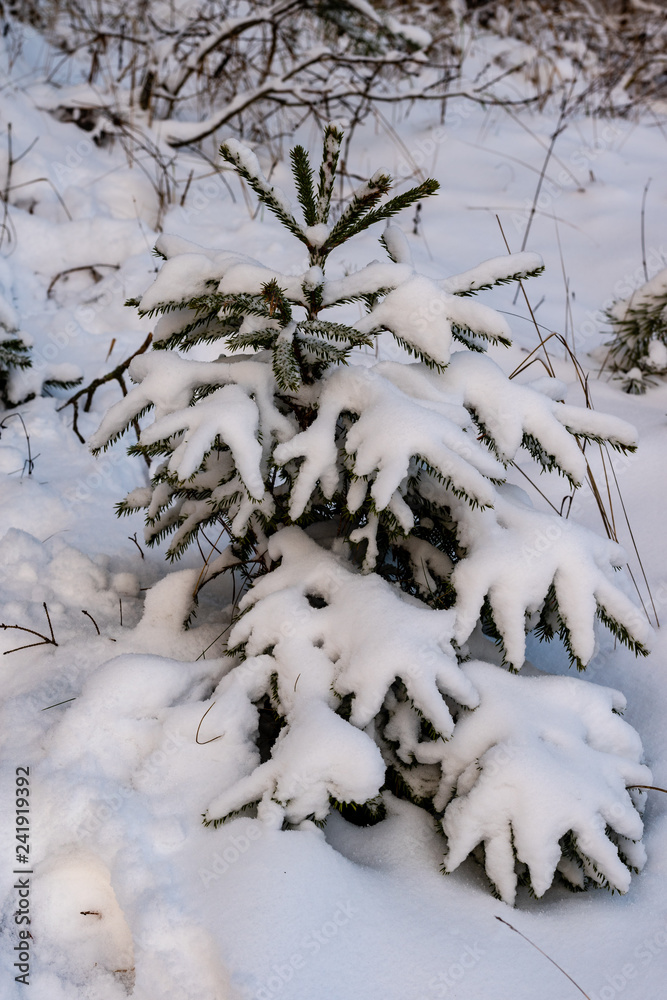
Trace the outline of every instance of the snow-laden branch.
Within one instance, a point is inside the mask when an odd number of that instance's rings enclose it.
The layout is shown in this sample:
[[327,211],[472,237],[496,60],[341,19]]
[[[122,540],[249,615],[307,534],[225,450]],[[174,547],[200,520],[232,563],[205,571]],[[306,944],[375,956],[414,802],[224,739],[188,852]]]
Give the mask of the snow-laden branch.
[[[151,447],[183,432],[169,459],[169,471],[182,480],[188,480],[200,466],[217,438],[231,449],[236,467],[249,494],[258,501],[264,497],[265,461],[274,436],[281,440],[293,436],[294,426],[277,408],[273,400],[275,384],[270,366],[263,362],[235,359],[234,363],[217,362],[213,367],[210,363],[189,361],[167,352],[157,352],[135,358],[129,370],[136,387],[110,408],[90,442],[91,448],[96,451],[117,439],[140,414],[155,408],[155,421],[141,432],[140,445]],[[213,385],[222,386],[213,393],[196,398],[197,388]],[[263,449],[259,442],[260,435],[266,444]]]
[[[384,767],[374,741],[363,732],[381,708],[394,679],[401,678],[414,705],[444,737],[450,735],[454,724],[444,694],[472,708],[478,703],[478,695],[457,664],[450,642],[453,617],[449,611],[434,611],[375,576],[361,576],[341,559],[327,552],[297,528],[286,528],[269,539],[268,554],[272,560],[283,560],[278,568],[260,578],[241,604],[245,612],[229,638],[230,645],[244,645],[246,660],[223,680],[215,696],[218,701],[211,714],[233,744],[252,721],[253,703],[268,694],[276,711],[285,719],[285,726],[270,760],[212,802],[207,813],[211,819],[221,817],[261,799],[265,807],[277,802],[288,819],[296,823],[312,815],[321,820],[329,810],[329,795],[344,802],[361,802],[376,795],[384,780]],[[345,696],[351,696],[348,722],[339,713]],[[313,737],[319,748],[314,756],[306,750]]]
[[589,409],[567,405],[559,401],[568,388],[556,379],[543,378],[530,385],[521,385],[507,377],[488,356],[477,356],[465,350],[452,355],[450,364],[441,379],[444,388],[451,393],[461,392],[465,406],[473,415],[493,449],[503,462],[513,461],[521,445],[526,446],[542,464],[555,467],[579,486],[586,475],[586,462],[575,436],[585,439],[603,440],[622,450],[633,450],[636,446],[636,433],[633,427],[621,419]]
[[535,510],[522,490],[508,486],[496,488],[492,510],[475,509],[448,493],[434,480],[422,488],[437,503],[448,504],[458,525],[457,534],[463,553],[452,572],[451,581],[457,593],[455,639],[460,645],[469,638],[479,619],[486,598],[496,630],[501,637],[506,660],[518,670],[525,660],[526,614],[533,617],[533,628],[540,619],[547,636],[561,632],[573,660],[582,668],[595,653],[595,619],[601,618],[630,646],[644,655],[651,643],[652,631],[646,619],[614,581],[614,570],[626,564],[626,557],[620,545],[596,534],[570,520]]
[[299,85],[294,78],[313,64],[336,58],[325,46],[318,46],[294,64],[282,75],[269,76],[256,86],[239,93],[224,107],[204,121],[196,123],[191,122],[165,121],[156,124],[156,130],[165,136],[169,145],[176,147],[193,144],[200,141],[210,135],[248,107],[260,100],[279,99],[286,94],[299,95]]
[[[411,471],[413,459],[418,459],[432,467],[454,489],[474,503],[486,506],[493,502],[492,486],[485,477],[503,479],[504,469],[465,429],[470,427],[467,412],[444,397],[438,403],[415,399],[373,369],[355,367],[336,371],[324,384],[318,402],[318,414],[311,427],[275,448],[275,460],[282,466],[294,459],[303,459],[292,492],[290,511],[294,520],[306,509],[318,481],[325,497],[331,498],[341,485],[341,467],[338,459],[337,424],[342,413],[354,413],[360,418],[347,429],[344,446],[346,454],[352,457],[351,470],[356,477],[371,481],[370,492],[376,510],[384,510]],[[363,498],[358,496],[356,503],[347,506],[357,510]]]
[[443,757],[443,779],[435,804],[441,809],[450,798],[442,823],[448,842],[447,871],[455,870],[478,844],[483,844],[486,871],[504,901],[514,904],[517,882],[517,865],[527,867],[533,891],[539,898],[551,884],[557,868],[571,883],[583,888],[584,876],[623,892],[628,891],[631,868],[642,868],[646,854],[641,844],[642,822],[627,787],[651,782],[651,772],[641,762],[642,746],[636,733],[617,713],[625,707],[625,698],[614,690],[563,677],[515,677],[486,663],[470,662],[461,668],[480,693],[481,705],[472,712],[463,711]]
[[197,72],[206,58],[226,42],[241,35],[247,30],[264,23],[277,24],[282,16],[299,7],[297,0],[288,0],[288,2],[280,2],[263,9],[258,9],[246,17],[227,18],[211,35],[206,35],[195,49],[190,53],[177,72],[168,77],[163,85],[166,91],[174,97],[178,95],[193,73]]

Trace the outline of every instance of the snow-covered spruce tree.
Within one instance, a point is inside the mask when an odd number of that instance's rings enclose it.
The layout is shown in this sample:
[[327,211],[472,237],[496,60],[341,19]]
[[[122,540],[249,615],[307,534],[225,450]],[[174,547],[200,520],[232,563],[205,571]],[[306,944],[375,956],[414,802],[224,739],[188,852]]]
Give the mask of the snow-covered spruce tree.
[[648,387],[656,384],[655,377],[667,376],[667,269],[663,269],[626,299],[617,301],[605,315],[613,330],[613,338],[605,345],[609,348],[605,362],[622,382],[625,391],[632,394],[643,394]]
[[[392,179],[380,171],[357,189],[334,223],[330,205],[342,132],[330,123],[317,180],[303,147],[291,152],[302,223],[284,193],[265,179],[254,154],[230,138],[220,152],[306,250],[310,261],[301,274],[282,274],[232,250],[207,250],[179,238],[160,236],[156,250],[165,261],[155,282],[137,304],[142,314],[160,313],[152,351],[136,357],[129,370],[136,387],[108,411],[91,443],[99,451],[152,410],[134,451],[156,460],[151,486],[133,491],[119,507],[122,514],[145,506],[148,543],[172,534],[167,553],[177,558],[202,529],[226,532],[228,545],[206,569],[205,579],[227,570],[250,582],[230,635],[231,664],[217,688],[209,719],[235,754],[244,745],[249,763],[245,777],[213,796],[204,820],[216,824],[250,806],[270,825],[323,822],[332,806],[369,821],[380,819],[390,791],[426,808],[440,821],[447,840],[446,871],[454,870],[472,851],[482,856],[490,881],[503,899],[513,901],[519,877],[541,896],[558,872],[576,888],[593,882],[624,891],[643,859],[640,785],[650,781],[638,736],[620,716],[625,700],[618,692],[568,676],[521,675],[528,629],[547,639],[559,633],[573,663],[582,668],[594,653],[596,617],[639,654],[645,652],[648,627],[611,579],[624,557],[618,546],[569,521],[535,509],[523,491],[505,482],[507,466],[524,446],[544,469],[556,469],[576,485],[585,476],[581,441],[607,441],[618,450],[634,449],[634,431],[620,420],[563,403],[564,384],[548,377],[526,385],[509,380],[483,350],[488,343],[509,343],[510,331],[499,313],[467,297],[481,288],[539,273],[542,260],[530,252],[487,261],[467,272],[436,282],[416,272],[403,231],[388,223],[380,239],[388,258],[340,278],[326,277],[328,255],[350,238],[437,191],[433,180],[386,201]],[[386,330],[417,360],[407,363],[377,360],[370,348]],[[183,356],[194,344],[218,342],[226,353],[207,363]],[[342,305],[365,305],[365,316],[355,323],[341,321]]]

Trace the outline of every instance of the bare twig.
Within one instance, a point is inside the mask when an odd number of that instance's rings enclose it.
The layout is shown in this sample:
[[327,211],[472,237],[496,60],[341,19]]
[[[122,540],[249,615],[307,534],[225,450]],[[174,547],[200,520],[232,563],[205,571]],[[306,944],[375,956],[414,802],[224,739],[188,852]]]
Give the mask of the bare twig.
[[203,650],[196,659],[198,660],[204,658],[205,660],[205,653],[221,639],[225,634],[232,627],[233,621],[230,621],[229,625]]
[[[45,183],[50,186],[64,211],[70,221],[73,221],[72,216],[65,202],[57,188],[53,183],[49,177],[38,177],[20,184],[12,185],[7,192],[16,190],[37,183]],[[14,163],[18,162],[19,157],[14,162]],[[32,148],[33,143],[29,148]]]
[[8,241],[11,241],[11,234],[9,224],[9,195],[11,188],[11,179],[14,162],[12,148],[12,122],[10,121],[7,126],[7,145],[8,151],[6,181],[4,189],[2,193],[3,211],[2,225],[0,227],[0,249],[1,249],[5,233],[8,235]]
[[41,645],[48,645],[59,646],[55,639],[53,629],[47,606],[43,601],[43,605],[49,627],[50,637],[29,628],[21,626],[17,624],[9,625],[1,623],[0,628],[4,630],[11,629],[17,629],[36,636],[41,640],[39,642],[27,644],[23,646],[4,651],[2,655],[7,655],[16,651]]
[[[615,471],[610,462],[612,473],[624,516],[625,521],[631,538],[632,543],[649,596],[653,610],[657,627],[660,626],[658,615],[651,589],[638,548],[623,498]],[[635,586],[639,594],[639,590],[635,582]]]
[[[545,365],[550,375],[555,378],[555,373],[545,345],[549,337],[543,339],[541,332],[528,298],[523,282],[519,280],[518,283],[519,288],[522,292],[530,315],[536,330],[540,344],[544,351],[545,359]],[[511,253],[510,247],[505,235],[499,216],[497,214],[496,217],[501,233],[504,242],[508,252]],[[516,371],[510,375],[511,379],[518,372]]]
[[145,555],[137,539],[137,533],[135,532],[133,536],[128,536],[129,540],[134,542],[138,549],[142,558],[145,559]]
[[96,629],[98,635],[102,635],[101,634],[100,630],[95,620],[91,614],[86,610],[82,609],[82,613],[88,617],[93,623]]
[[644,188],[642,197],[641,214],[641,238],[642,260],[643,268],[646,282],[648,282],[649,278],[647,266],[646,253],[645,228],[645,213],[647,194],[652,178],[649,177]]
[[55,707],[58,707],[76,700],[76,696],[65,700],[46,707],[41,710],[42,711],[50,710]]
[[[522,253],[526,246],[546,172],[549,161],[552,155],[557,140],[567,126],[564,120],[567,110],[567,96],[564,96],[562,102],[558,120],[545,156],[539,176],[532,203],[521,246]],[[519,286],[514,297],[513,304],[515,304],[518,297],[519,289],[524,290],[520,281]]]
[[[88,385],[79,390],[58,408],[58,413],[67,406],[72,405],[74,411],[72,428],[81,442],[85,444],[85,440],[79,431],[78,426],[79,400],[85,396],[85,402],[83,408],[83,412],[89,412],[95,392],[100,386],[114,380],[118,382],[124,395],[127,395],[127,388],[123,377],[133,359],[147,350],[152,340],[152,333],[150,332],[141,347],[107,374],[94,380]],[[135,429],[139,437],[139,429],[135,421]],[[148,465],[150,460],[144,456]]]
[[106,267],[118,270],[120,265],[114,264],[96,263],[94,264],[82,265],[65,269],[57,273],[52,279],[47,290],[47,298],[50,298],[56,283],[62,278],[72,273],[89,270],[92,272],[94,281],[97,283],[101,280],[101,276],[97,272],[97,268]]
[[217,548],[217,544],[220,540],[225,532],[231,535],[230,529],[225,524],[223,519],[223,526],[220,531],[215,543],[213,543],[211,551],[205,560],[197,579],[193,592],[193,597],[196,597],[206,573],[209,563],[214,551],[221,551]]

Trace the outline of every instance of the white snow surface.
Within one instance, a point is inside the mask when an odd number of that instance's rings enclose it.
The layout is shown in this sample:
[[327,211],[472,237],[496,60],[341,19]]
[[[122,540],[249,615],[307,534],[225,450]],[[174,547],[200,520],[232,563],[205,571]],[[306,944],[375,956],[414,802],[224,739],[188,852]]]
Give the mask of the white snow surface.
[[[482,770],[449,776],[463,791],[448,819],[450,876],[439,873],[447,845],[427,813],[390,797],[387,819],[372,829],[358,829],[334,814],[325,829],[279,830],[282,806],[258,820],[241,817],[216,830],[200,823],[215,798],[243,785],[257,760],[224,730],[216,693],[234,677],[220,640],[230,596],[216,583],[202,592],[194,628],[182,629],[203,564],[196,551],[174,572],[157,549],[141,551],[142,514],[116,521],[112,506],[128,491],[146,486],[145,469],[118,444],[96,460],[71,432],[72,408],[40,396],[18,407],[30,436],[30,450],[18,418],[5,422],[0,435],[0,621],[50,636],[45,603],[57,642],[11,651],[40,639],[16,628],[3,630],[0,899],[2,996],[13,1000],[248,1000],[429,1000],[444,996],[480,1000],[564,1000],[578,992],[537,950],[494,918],[506,919],[554,959],[594,1000],[642,1000],[663,995],[667,932],[667,807],[663,793],[648,791],[644,820],[647,863],[622,897],[600,890],[577,896],[557,887],[537,901],[519,886],[514,909],[491,896],[478,864],[464,858],[476,838],[492,843],[491,864],[507,901],[515,891],[506,861],[508,830],[485,828],[485,801],[494,797],[512,818],[525,817],[519,850],[544,882],[553,861],[537,829],[542,770],[584,742],[589,757],[605,754],[601,782],[581,800],[581,821],[620,888],[627,888],[599,834],[606,821],[630,838],[639,832],[623,798],[625,781],[667,786],[665,639],[658,629],[651,657],[639,662],[602,631],[590,632],[590,610],[574,600],[570,612],[596,650],[578,694],[597,710],[576,730],[565,650],[528,639],[528,659],[557,676],[515,678],[474,660],[457,669],[446,647],[457,626],[444,614],[432,651],[439,669],[472,709],[458,729],[462,760],[477,752]],[[79,365],[88,383],[137,349],[153,325],[122,306],[124,298],[159,292],[151,253],[161,206],[150,180],[115,146],[97,148],[75,124],[60,122],[41,108],[57,105],[62,95],[34,74],[42,44],[30,34],[21,53],[0,52],[7,83],[0,93],[3,121],[12,121],[16,151],[39,139],[15,176],[17,183],[48,176],[9,208],[13,244],[1,247],[2,324],[31,338],[36,373],[55,363]],[[525,285],[544,331],[566,332],[586,370],[596,411],[580,429],[595,434],[597,412],[614,414],[613,432],[625,441],[628,423],[640,429],[636,456],[614,456],[613,464],[660,619],[667,605],[666,542],[661,531],[665,473],[667,389],[661,382],[644,397],[630,397],[602,378],[585,354],[607,337],[600,310],[644,284],[637,223],[647,174],[654,177],[647,223],[647,260],[653,276],[664,268],[664,134],[654,123],[600,122],[578,116],[558,141],[556,153],[576,173],[577,187],[552,159],[529,239],[547,264],[545,276]],[[426,202],[419,236],[399,217],[411,258],[364,267],[379,252],[374,232],[332,263],[325,301],[375,289],[400,266],[404,281],[416,261],[438,287],[446,272],[472,287],[490,273],[474,262],[505,252],[494,215],[501,215],[511,246],[520,246],[555,115],[530,111],[526,131],[501,110],[456,104],[443,141],[435,141],[439,113],[424,107],[393,123],[412,158],[443,183],[441,195]],[[187,250],[194,272],[229,281],[268,259],[268,273],[300,287],[307,266],[273,218],[264,218],[262,243],[237,188],[235,203],[222,185],[212,197],[194,156],[177,153],[178,196],[167,209],[160,245],[168,257]],[[341,685],[365,656],[376,656],[376,680],[403,647],[399,612],[390,631],[373,632],[360,604],[367,576],[334,593],[356,626],[346,637],[328,626],[320,636],[314,618],[328,612],[303,603],[305,577],[295,554],[285,591],[304,615],[304,665],[338,649]],[[545,552],[555,573],[569,530],[603,531],[591,489],[583,486],[561,537],[553,540],[538,519],[548,500],[559,507],[568,489],[556,475],[539,477],[523,452],[517,466],[537,482],[546,501],[513,469],[512,481],[530,491],[534,509],[520,515],[529,546],[526,572],[534,572],[530,552]],[[432,380],[433,429],[477,444],[455,415],[464,409],[455,385],[456,355],[444,373],[393,370],[405,356],[387,335],[372,379],[409,408],[411,379]],[[474,401],[490,422],[502,380],[536,348],[536,329],[511,287],[479,298],[506,310],[516,348],[492,349],[487,392]],[[114,428],[124,421],[152,376],[172,391],[168,356],[137,357],[127,404],[114,381],[100,389],[78,427],[89,441],[107,408],[115,404]],[[17,878],[14,791],[21,767],[30,770],[30,925],[16,924]],[[531,415],[570,426],[570,407],[583,407],[572,369],[552,341],[546,346],[568,391],[566,405],[535,383],[539,362],[521,374]],[[308,765],[317,781],[342,780],[327,737],[335,723],[312,671],[295,669],[290,693],[320,699],[310,722],[325,735]],[[514,680],[532,690],[532,681],[553,685],[563,706],[547,726],[530,693],[524,703],[525,746],[507,747],[506,732],[519,707],[503,691]],[[249,360],[221,367],[221,389],[238,388],[279,441],[300,441],[262,402],[262,381],[243,371]],[[388,131],[357,129],[359,174],[385,160],[398,177],[405,162]],[[381,779],[371,737],[353,730],[346,752],[364,766],[344,768],[363,794]],[[570,569],[573,596],[584,577],[603,588],[619,550],[602,540],[588,563]],[[366,463],[381,502],[397,503],[396,468],[381,490],[377,478],[395,456],[373,454]],[[575,770],[550,805],[550,834],[580,788]],[[650,783],[628,726],[609,710],[627,704],[625,718],[641,734],[653,775]],[[495,576],[498,607],[520,595],[526,581]],[[512,779],[520,762],[535,768],[530,797],[520,797]],[[18,940],[30,951],[30,987],[15,982]],[[322,549],[320,586],[348,570]],[[633,592],[623,573],[614,575],[620,615]],[[310,808],[313,782],[281,790]],[[404,611],[410,606],[387,586],[372,597]],[[512,455],[523,416],[515,413],[502,448]],[[239,690],[234,726],[249,725],[247,694]],[[298,140],[316,150],[319,136],[305,126]],[[428,328],[429,346],[446,356],[449,347]],[[519,517],[517,493],[506,501],[502,516]],[[586,454],[600,482],[605,473],[593,447]],[[629,554],[633,544],[618,515],[618,535]],[[445,384],[452,401],[448,411],[435,403]],[[486,529],[471,516],[469,545]],[[184,205],[178,203],[192,168],[196,174]],[[288,547],[296,539],[282,531],[271,544]],[[183,256],[172,275],[185,289]],[[561,252],[571,295],[566,311]],[[1,142],[0,177],[6,174],[6,143]],[[288,170],[278,164],[276,178],[287,188]],[[202,246],[220,246],[215,266]],[[284,779],[266,769],[266,789]],[[280,633],[287,664],[291,635]],[[325,463],[314,445],[307,457]]]

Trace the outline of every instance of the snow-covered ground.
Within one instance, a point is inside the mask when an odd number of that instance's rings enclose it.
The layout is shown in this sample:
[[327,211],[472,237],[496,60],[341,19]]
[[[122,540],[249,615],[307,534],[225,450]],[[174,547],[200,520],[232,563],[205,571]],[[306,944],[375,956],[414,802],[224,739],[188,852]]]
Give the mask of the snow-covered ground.
[[[225,668],[222,649],[229,595],[217,581],[204,589],[194,629],[181,632],[179,609],[209,552],[192,551],[175,567],[143,545],[141,516],[116,520],[113,504],[146,480],[146,467],[120,444],[96,460],[72,432],[72,411],[63,394],[35,398],[0,415],[0,621],[50,636],[46,607],[56,642],[13,651],[40,638],[13,628],[2,631],[1,913],[2,997],[23,996],[21,957],[29,951],[29,995],[36,1000],[245,1000],[429,1000],[437,998],[563,1000],[579,992],[552,963],[495,917],[506,919],[560,965],[593,1000],[649,1000],[663,996],[667,955],[667,801],[651,791],[645,816],[648,863],[624,897],[552,889],[539,902],[521,893],[514,910],[491,897],[481,869],[470,861],[445,879],[439,872],[444,847],[428,814],[397,800],[382,824],[362,830],[333,815],[324,830],[271,831],[244,817],[215,830],[200,823],[206,805],[243,770],[243,749],[232,758],[203,721],[198,745],[195,734],[211,692]],[[60,365],[77,366],[87,385],[139,348],[152,325],[122,303],[147,289],[157,269],[151,250],[160,228],[202,244],[245,252],[285,271],[303,264],[275,220],[256,213],[232,175],[212,175],[192,153],[180,152],[169,167],[173,197],[161,202],[164,185],[150,156],[129,158],[118,143],[98,147],[83,130],[48,113],[63,97],[33,70],[42,58],[34,39],[12,65],[0,92],[0,187],[5,183],[10,135],[13,162],[11,205],[0,236],[0,293],[15,309],[34,358],[23,395]],[[640,216],[643,187],[651,176],[645,223],[646,266],[651,276],[667,262],[666,123],[652,115],[642,122],[572,116],[548,164],[526,246],[544,257],[547,272],[526,287],[543,334],[562,332],[586,369],[595,406],[635,423],[641,438],[636,456],[615,459],[618,482],[660,620],[667,618],[667,540],[662,529],[667,433],[667,386],[661,384],[642,397],[624,395],[588,354],[604,343],[603,309],[644,282]],[[512,251],[520,249],[556,117],[453,104],[445,129],[427,107],[358,129],[353,153],[355,173],[372,172],[383,163],[400,179],[420,168],[443,185],[439,196],[424,203],[420,220],[399,218],[423,271],[443,277],[505,252],[502,229]],[[587,676],[626,693],[628,721],[641,733],[656,785],[667,786],[665,639],[659,630],[651,658],[638,662],[604,633]],[[516,346],[491,352],[510,373],[538,343],[524,300],[511,287],[483,295],[510,319]],[[29,867],[17,860],[14,796],[18,777],[29,777]],[[95,393],[90,413],[79,412],[78,429],[88,439],[121,389],[111,381]],[[340,275],[381,255],[372,231],[336,259]],[[615,524],[652,619],[653,613],[617,494],[614,498]],[[563,649],[530,644],[530,659],[551,672],[568,672]],[[558,375],[572,385],[570,402],[582,402],[573,366],[553,339],[548,346]],[[576,520],[602,531],[593,496],[584,487],[575,504]],[[565,492],[562,480],[542,476],[538,485],[558,507]],[[319,136],[305,125],[298,139],[315,151]],[[288,167],[278,164],[274,177],[288,189]]]

